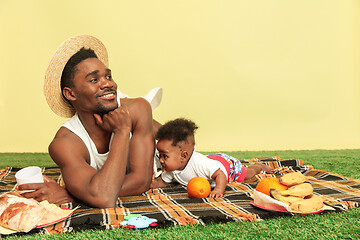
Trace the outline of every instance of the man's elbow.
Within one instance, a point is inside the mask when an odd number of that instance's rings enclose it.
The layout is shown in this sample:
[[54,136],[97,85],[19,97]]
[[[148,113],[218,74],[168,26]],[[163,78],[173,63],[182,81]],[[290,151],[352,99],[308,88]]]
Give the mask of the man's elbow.
[[146,181],[144,180],[142,184],[142,186],[140,190],[140,194],[145,192],[149,190],[151,182],[152,181]]
[[111,208],[115,207],[115,202],[117,201],[113,202],[115,201],[110,201],[104,202],[106,201],[102,201],[100,202],[94,206],[92,207],[101,208]]
[[147,179],[142,179],[138,180],[137,188],[136,189],[136,193],[133,195],[138,195],[143,193],[149,190],[151,182],[151,178],[150,177],[150,181]]
[[97,208],[111,208],[115,207],[117,199],[117,197],[104,194],[100,195],[102,196],[92,196],[88,198],[82,198],[84,199],[79,198],[79,200],[81,200],[88,205]]

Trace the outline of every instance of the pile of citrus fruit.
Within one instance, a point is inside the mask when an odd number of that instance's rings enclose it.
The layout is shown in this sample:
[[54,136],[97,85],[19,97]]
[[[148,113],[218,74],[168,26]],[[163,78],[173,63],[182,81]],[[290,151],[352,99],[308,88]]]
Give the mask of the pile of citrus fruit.
[[261,192],[269,196],[270,196],[270,189],[276,189],[281,191],[289,189],[288,188],[288,187],[280,183],[278,178],[275,177],[263,179],[256,185],[256,191]]
[[294,212],[304,214],[315,213],[321,210],[324,206],[324,198],[320,195],[313,192],[313,187],[311,183],[305,182],[308,178],[300,172],[292,172],[283,175],[279,179],[275,178],[270,178],[264,179],[259,182],[256,187],[256,191],[260,192],[269,196],[288,205],[290,209]]

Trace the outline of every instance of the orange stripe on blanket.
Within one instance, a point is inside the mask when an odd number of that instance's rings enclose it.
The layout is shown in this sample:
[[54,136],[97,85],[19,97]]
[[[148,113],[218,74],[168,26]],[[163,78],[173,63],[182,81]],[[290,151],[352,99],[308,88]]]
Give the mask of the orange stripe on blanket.
[[255,214],[253,213],[247,213],[244,211],[243,211],[238,207],[234,204],[229,202],[224,201],[224,199],[222,198],[207,198],[207,200],[211,206],[222,211],[226,212],[226,214],[235,219],[245,221],[253,221],[251,222],[258,220]]
[[307,179],[311,182],[317,183],[319,185],[317,186],[332,187],[337,190],[343,191],[343,192],[352,194],[358,196],[360,196],[360,190],[352,188],[348,188],[347,186],[344,186],[335,182],[326,182],[313,178],[309,178]]
[[172,200],[171,202],[173,196],[165,195],[161,193],[158,189],[152,189],[148,191],[148,199],[152,201],[153,203],[157,205],[158,210],[162,211],[166,211],[171,218],[181,225],[189,225],[202,223],[196,219],[185,207],[179,204],[175,204]]

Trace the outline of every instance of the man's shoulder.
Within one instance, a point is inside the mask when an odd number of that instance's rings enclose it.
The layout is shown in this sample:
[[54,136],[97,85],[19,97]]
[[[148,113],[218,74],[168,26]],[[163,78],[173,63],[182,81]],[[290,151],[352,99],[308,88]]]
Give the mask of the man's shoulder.
[[77,135],[67,128],[68,127],[61,126],[55,135],[54,140],[56,139],[59,140],[73,140],[80,139]]
[[149,109],[151,110],[151,106],[149,102],[143,98],[139,97],[141,98],[124,98],[120,100],[121,105],[123,105],[127,106],[129,110],[137,110],[135,111],[142,109],[142,110]]
[[131,117],[133,121],[137,121],[140,120],[140,122],[147,121],[151,121],[152,123],[152,111],[151,106],[148,101],[143,98],[124,98],[126,99],[121,99],[121,105],[123,105],[127,107],[129,111]]
[[60,149],[64,147],[69,148],[77,148],[83,145],[85,145],[84,144],[80,137],[78,136],[67,128],[65,127],[60,127],[54,138],[50,144],[49,146],[49,150],[51,149],[53,150]]
[[69,158],[68,154],[73,155],[77,155],[86,157],[88,156],[85,144],[84,143],[79,136],[78,136],[65,127],[61,127],[56,134],[54,138],[50,144],[48,149],[50,155],[54,161],[58,164],[64,160]]

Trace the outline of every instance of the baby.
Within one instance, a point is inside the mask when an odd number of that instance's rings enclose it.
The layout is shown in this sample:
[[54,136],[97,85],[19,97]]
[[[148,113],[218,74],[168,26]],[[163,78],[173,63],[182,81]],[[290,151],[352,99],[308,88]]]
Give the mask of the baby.
[[156,137],[157,141],[157,148],[159,152],[158,157],[164,171],[161,176],[153,180],[150,188],[156,188],[163,187],[174,181],[186,186],[191,179],[198,176],[206,178],[208,180],[214,180],[216,185],[209,195],[210,198],[222,197],[227,183],[236,181],[240,182],[245,179],[249,179],[262,171],[269,172],[273,172],[272,168],[266,165],[258,163],[245,168],[240,161],[226,154],[220,153],[216,154],[204,155],[199,153],[194,150],[195,143],[194,134],[198,128],[195,123],[186,119],[180,118],[168,122],[159,128]]

